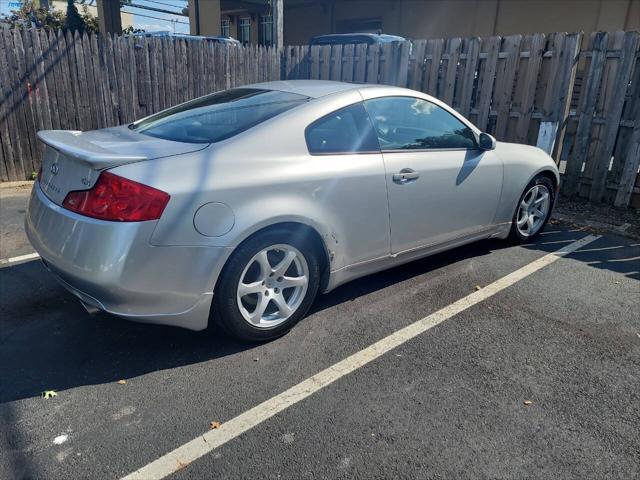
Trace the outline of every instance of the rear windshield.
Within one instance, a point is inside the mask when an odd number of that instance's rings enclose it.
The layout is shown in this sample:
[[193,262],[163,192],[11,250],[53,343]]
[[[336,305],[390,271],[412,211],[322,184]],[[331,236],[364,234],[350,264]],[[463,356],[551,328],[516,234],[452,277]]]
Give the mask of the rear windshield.
[[168,140],[190,143],[212,143],[224,140],[242,132],[279,114],[309,100],[307,96],[285,92],[269,90],[245,88],[238,88],[205,96],[169,109],[132,124],[130,128],[146,135]]

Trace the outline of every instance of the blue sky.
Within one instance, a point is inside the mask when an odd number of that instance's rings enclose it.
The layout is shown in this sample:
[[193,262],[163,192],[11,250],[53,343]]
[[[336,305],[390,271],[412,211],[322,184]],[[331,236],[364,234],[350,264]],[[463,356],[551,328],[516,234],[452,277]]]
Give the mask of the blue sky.
[[[134,25],[139,28],[149,31],[163,30],[168,31],[173,31],[174,27],[176,32],[181,33],[189,33],[188,18],[182,16],[166,14],[154,11],[146,10],[133,7],[125,7],[124,10],[134,14]],[[132,0],[132,4],[142,6],[153,7],[167,10],[180,11],[186,6],[188,0]],[[22,0],[0,0],[0,14],[7,13],[11,10],[17,8],[22,4]],[[95,0],[85,0],[85,3],[95,4]],[[76,4],[81,2],[76,0]]]

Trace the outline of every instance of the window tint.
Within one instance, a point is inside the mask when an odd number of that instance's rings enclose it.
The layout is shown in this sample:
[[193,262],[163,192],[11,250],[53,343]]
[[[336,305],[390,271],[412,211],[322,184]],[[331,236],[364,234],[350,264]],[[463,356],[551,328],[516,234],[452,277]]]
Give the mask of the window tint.
[[376,152],[380,150],[369,116],[361,103],[357,103],[331,113],[325,116],[308,126],[305,133],[308,149],[311,154],[330,154]]
[[133,124],[131,128],[143,134],[169,140],[191,143],[213,143],[229,138],[296,106],[309,100],[308,97],[286,92],[245,88],[239,88],[208,95],[163,111]]
[[386,97],[366,101],[365,106],[371,117],[378,136],[381,150],[458,148],[471,149],[476,147],[475,137],[472,130],[451,114],[442,108],[425,100],[409,97]]

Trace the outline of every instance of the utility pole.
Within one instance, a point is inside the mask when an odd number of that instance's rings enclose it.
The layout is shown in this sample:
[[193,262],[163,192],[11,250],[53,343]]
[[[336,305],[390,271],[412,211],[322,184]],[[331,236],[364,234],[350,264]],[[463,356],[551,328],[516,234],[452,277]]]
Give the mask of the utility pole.
[[122,34],[122,27],[120,9],[120,4],[119,0],[97,0],[97,6],[99,27],[100,33],[106,34],[113,33],[120,35]]
[[283,0],[271,0],[272,20],[272,24],[273,32],[272,36],[273,40],[273,45],[278,48],[283,48],[283,17],[284,11],[283,4]]

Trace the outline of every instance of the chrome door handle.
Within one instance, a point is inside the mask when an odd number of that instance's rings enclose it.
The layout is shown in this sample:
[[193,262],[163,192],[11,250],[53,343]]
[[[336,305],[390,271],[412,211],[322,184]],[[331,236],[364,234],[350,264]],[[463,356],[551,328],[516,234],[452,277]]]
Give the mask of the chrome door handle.
[[401,184],[405,184],[416,180],[420,177],[419,173],[409,168],[405,168],[398,173],[393,174],[392,179],[395,183]]

